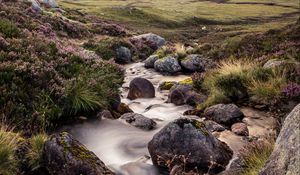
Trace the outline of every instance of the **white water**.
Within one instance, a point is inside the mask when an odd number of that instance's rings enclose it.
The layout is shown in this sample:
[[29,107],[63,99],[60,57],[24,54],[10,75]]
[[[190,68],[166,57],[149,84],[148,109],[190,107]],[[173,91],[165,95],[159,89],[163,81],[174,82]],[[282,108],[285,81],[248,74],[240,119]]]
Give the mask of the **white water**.
[[[115,120],[103,119],[100,121],[86,122],[82,124],[74,125],[67,129],[72,133],[74,137],[87,146],[88,149],[92,151],[108,166],[123,175],[158,175],[158,173],[152,165],[147,148],[147,143],[152,139],[153,135],[169,122],[182,116],[183,112],[192,108],[186,105],[182,106],[176,106],[172,104],[166,103],[168,91],[156,91],[156,97],[151,99],[139,99],[131,101],[132,100],[127,99],[128,87],[131,80],[137,77],[145,78],[151,81],[157,89],[160,82],[165,81],[180,81],[189,78],[185,75],[171,76],[164,76],[150,69],[146,69],[143,67],[143,63],[135,63],[126,66],[126,75],[125,82],[122,88],[122,102],[126,103],[134,112],[142,114],[147,117],[154,119],[158,124],[155,130],[151,131],[144,131],[129,125],[120,120]],[[249,126],[250,135],[263,135],[269,132],[272,132],[273,121],[269,120],[265,120],[266,116],[252,117],[254,112],[246,108],[242,110],[246,115],[245,121]],[[229,131],[225,131],[219,134],[219,139],[227,143],[235,153],[247,142],[240,137]],[[153,105],[150,110],[144,110],[151,105]]]

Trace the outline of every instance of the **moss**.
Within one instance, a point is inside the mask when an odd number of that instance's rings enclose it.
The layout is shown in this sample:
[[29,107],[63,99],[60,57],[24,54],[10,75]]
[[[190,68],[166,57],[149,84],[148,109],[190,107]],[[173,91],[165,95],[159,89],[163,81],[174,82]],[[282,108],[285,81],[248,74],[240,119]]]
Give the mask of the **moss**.
[[167,81],[165,83],[164,81],[161,85],[160,83],[159,89],[162,90],[170,90],[176,83],[177,82]]
[[184,85],[193,85],[193,81],[192,78],[187,78],[187,79],[180,81],[179,84]]
[[76,140],[72,140],[72,142],[68,142],[65,140],[69,138],[66,137],[70,137],[68,133],[67,132],[64,132],[60,133],[61,140],[60,138],[59,144],[63,147],[65,154],[69,153],[68,152],[72,154],[72,155],[80,160],[87,162],[92,166],[95,167],[98,161],[98,158],[83,145],[82,145],[78,142]]
[[209,136],[209,134],[206,128],[204,123],[196,120],[194,120],[193,123],[192,123],[195,128],[202,132],[202,134],[206,135],[204,136]]

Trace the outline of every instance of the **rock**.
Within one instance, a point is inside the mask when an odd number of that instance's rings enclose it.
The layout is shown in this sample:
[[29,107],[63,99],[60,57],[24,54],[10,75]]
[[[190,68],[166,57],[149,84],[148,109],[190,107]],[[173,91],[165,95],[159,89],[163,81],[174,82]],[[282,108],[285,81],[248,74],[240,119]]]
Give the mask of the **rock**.
[[159,58],[159,56],[157,55],[152,55],[148,57],[144,62],[144,66],[147,68],[154,68],[154,64],[156,60],[157,61]]
[[205,120],[204,123],[206,128],[211,132],[221,132],[225,130],[225,128],[221,125],[211,120]]
[[205,58],[203,58],[203,56],[195,54],[191,54],[193,55],[189,55],[181,61],[181,64],[183,68],[189,71],[194,72],[203,72],[214,67],[214,64],[212,60]]
[[236,134],[242,136],[249,136],[249,131],[246,124],[244,123],[236,123],[231,126],[231,131]]
[[231,158],[233,154],[232,150],[224,143],[215,138],[205,127],[203,123],[196,120],[185,118],[181,118],[171,122],[158,132],[148,144],[148,149],[152,159],[154,165],[164,168],[168,168],[170,170],[174,167],[183,165],[183,161],[185,161],[184,167],[186,171],[193,170],[196,166],[200,172],[206,173],[208,170],[213,174],[217,173],[225,169]]
[[165,39],[160,36],[157,35],[152,33],[146,33],[148,34],[144,34],[137,36],[132,37],[132,40],[143,40],[151,43],[155,45],[157,47],[155,48],[159,48],[161,47],[166,43]]
[[156,122],[155,121],[144,116],[140,114],[132,113],[126,113],[121,116],[121,119],[125,120],[125,121],[131,125],[136,127],[139,128],[146,130],[151,130],[155,128],[156,124]]
[[268,60],[263,66],[263,68],[267,68],[266,69],[278,67],[286,63],[286,61],[285,60],[281,60],[271,59],[272,60]]
[[139,98],[154,98],[155,96],[155,89],[153,85],[149,80],[142,78],[135,78],[130,82],[129,89],[128,97],[131,101],[132,100]]
[[39,0],[41,4],[48,8],[59,8],[59,7],[56,1],[54,0]]
[[130,107],[124,103],[120,103],[120,104],[116,111],[117,112],[121,114],[123,114],[133,112],[132,109],[128,108]]
[[165,82],[161,82],[159,85],[158,90],[170,90],[173,86],[179,84],[177,82],[173,81],[163,81]]
[[39,2],[37,1],[39,0],[30,0],[32,4],[31,7],[34,11],[39,12],[43,11],[42,10],[42,9]]
[[222,124],[230,127],[233,124],[242,121],[244,115],[238,107],[234,104],[218,104],[207,108],[204,112],[204,114],[207,119],[212,120],[220,124]]
[[130,63],[132,60],[132,55],[130,49],[129,49],[126,47],[120,46],[122,47],[117,48],[116,51],[116,59],[115,61],[119,63]]
[[99,118],[100,119],[104,118],[111,119],[115,119],[115,118],[109,110],[104,110],[100,112],[97,114],[98,119]]
[[64,132],[65,133],[55,134],[47,141],[45,143],[42,155],[43,163],[45,167],[51,175],[58,175],[56,174],[65,175],[77,174],[86,175],[113,175],[114,173],[108,169],[105,165],[94,153],[90,151],[83,145],[79,141],[75,140],[72,136]]
[[160,59],[156,61],[155,60],[154,66],[155,70],[159,72],[168,73],[175,73],[181,71],[181,67],[178,62],[177,58],[176,58],[172,56],[167,56],[167,57]]
[[173,86],[170,90],[168,97],[168,102],[177,105],[181,105],[188,104],[192,106],[194,106],[205,101],[206,97],[205,95],[201,94],[198,93],[193,90],[192,85],[184,84],[180,84]]
[[300,156],[299,158],[300,152],[300,124],[299,126],[300,120],[300,104],[298,104],[286,118],[282,127],[279,135],[277,138],[274,149],[265,166],[259,175],[293,175],[300,174]]

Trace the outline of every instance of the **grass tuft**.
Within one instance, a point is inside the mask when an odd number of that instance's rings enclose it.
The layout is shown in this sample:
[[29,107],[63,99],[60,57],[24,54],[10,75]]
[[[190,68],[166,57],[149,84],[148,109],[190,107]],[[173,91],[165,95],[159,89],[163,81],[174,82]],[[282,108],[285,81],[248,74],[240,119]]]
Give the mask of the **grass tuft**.
[[13,133],[11,129],[4,125],[0,123],[0,174],[3,175],[12,175],[17,174],[18,171],[17,166],[17,160],[15,156],[15,151],[17,150],[18,146],[18,144],[21,138],[19,134],[17,133]]
[[44,145],[44,143],[48,140],[48,136],[45,134],[39,134],[30,138],[29,142],[31,147],[31,148],[28,154],[27,155],[29,160],[29,164],[32,169],[33,170],[34,170],[40,167],[40,164],[43,151]]

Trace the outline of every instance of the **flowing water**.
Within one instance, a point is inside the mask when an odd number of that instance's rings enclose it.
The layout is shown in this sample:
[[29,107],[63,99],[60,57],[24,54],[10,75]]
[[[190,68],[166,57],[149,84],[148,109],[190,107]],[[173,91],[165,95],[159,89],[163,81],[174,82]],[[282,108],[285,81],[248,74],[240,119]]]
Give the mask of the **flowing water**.
[[[73,125],[67,129],[74,137],[87,146],[88,149],[92,151],[109,167],[123,175],[157,175],[159,174],[152,164],[149,155],[147,148],[147,143],[152,139],[153,135],[169,122],[183,116],[184,111],[191,109],[191,107],[186,105],[180,106],[176,106],[166,102],[168,94],[168,91],[160,91],[156,90],[156,97],[151,99],[142,99],[130,100],[126,98],[130,81],[137,77],[145,78],[152,82],[156,89],[161,81],[180,81],[189,77],[184,75],[170,76],[164,76],[151,69],[146,69],[143,67],[143,63],[133,63],[135,64],[126,65],[126,71],[125,82],[122,87],[122,102],[126,103],[135,113],[143,114],[146,117],[154,119],[157,123],[157,127],[152,131],[146,131],[133,127],[119,119],[115,120],[103,119],[100,121],[85,122],[81,124]],[[257,117],[251,117],[253,112],[251,109],[246,108],[242,111],[247,113],[246,116],[245,122],[249,123],[249,130],[251,135],[263,135],[268,132],[272,132],[273,121],[270,119],[266,121],[261,116]],[[220,132],[219,139],[225,142],[236,152],[247,142],[240,137],[235,135],[231,131]]]

